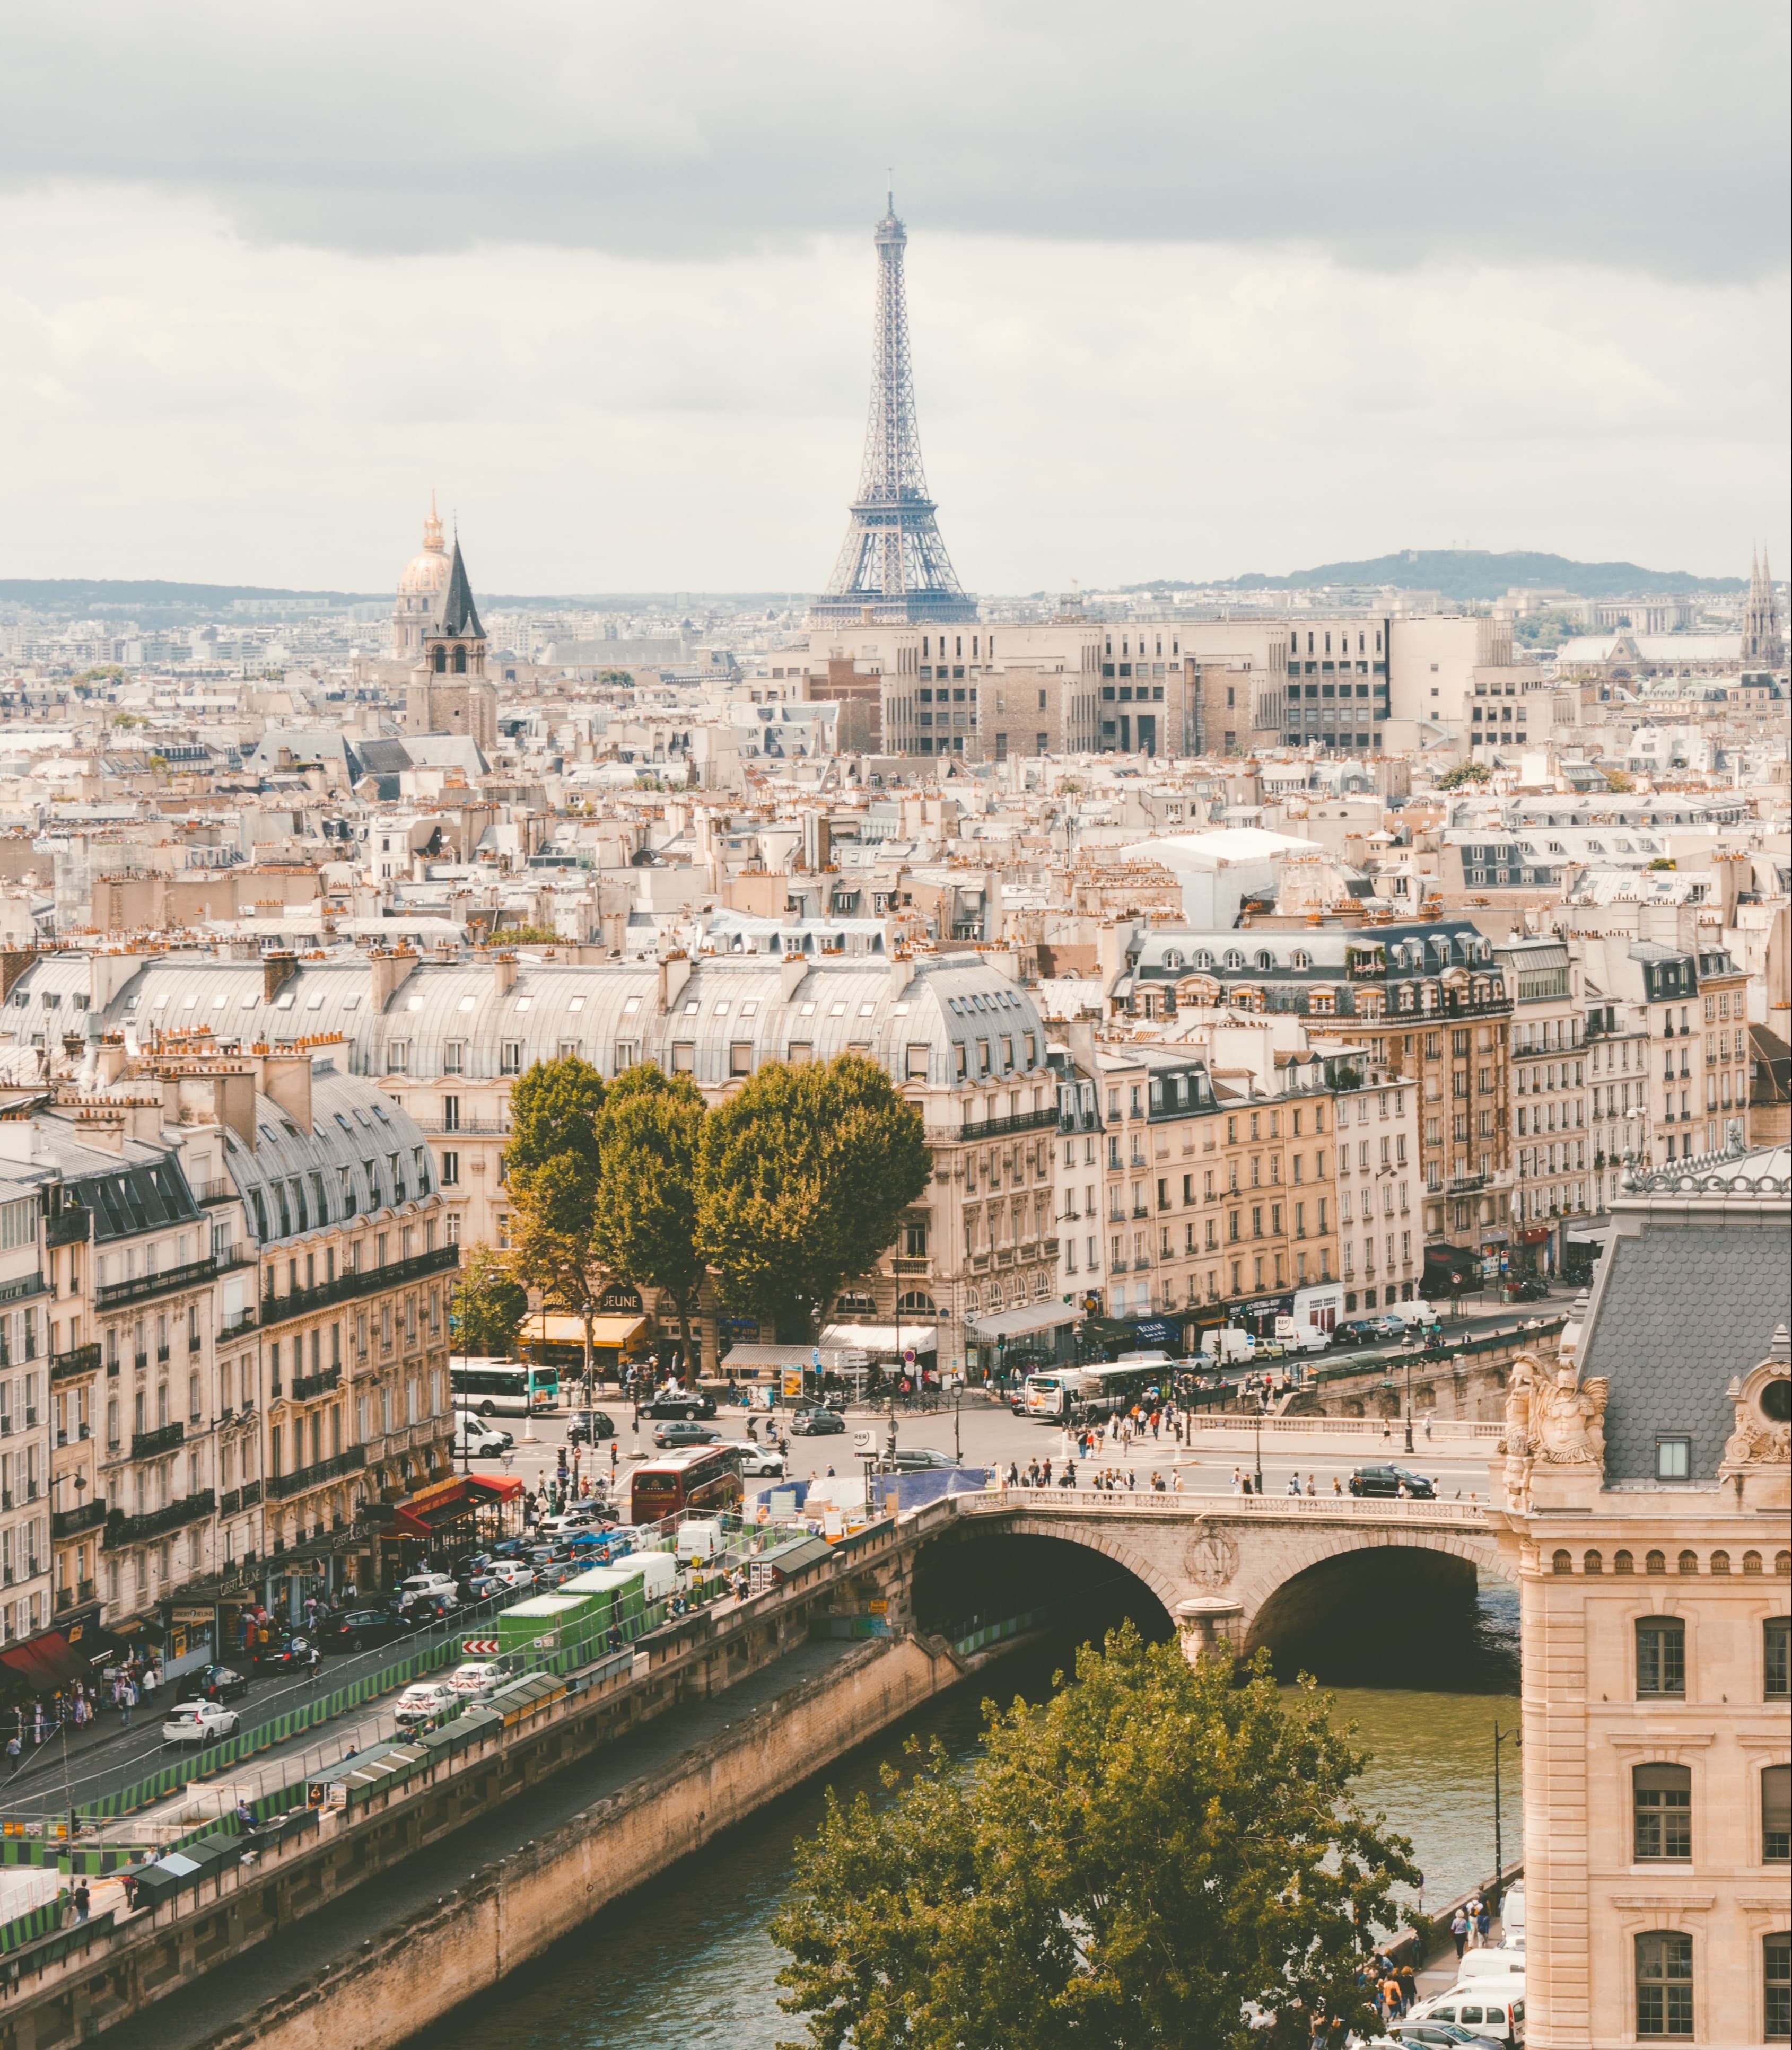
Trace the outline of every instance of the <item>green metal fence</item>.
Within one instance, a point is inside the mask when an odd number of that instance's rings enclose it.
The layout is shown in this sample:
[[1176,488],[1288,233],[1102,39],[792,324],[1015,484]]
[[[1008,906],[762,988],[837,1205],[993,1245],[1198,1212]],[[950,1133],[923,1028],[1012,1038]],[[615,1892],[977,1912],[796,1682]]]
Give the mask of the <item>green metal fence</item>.
[[205,1778],[317,1725],[373,1697],[404,1686],[458,1657],[459,1630],[455,1633],[393,1664],[325,1693],[88,1804],[79,1811],[84,1826],[134,1812],[185,1787],[189,1781]]

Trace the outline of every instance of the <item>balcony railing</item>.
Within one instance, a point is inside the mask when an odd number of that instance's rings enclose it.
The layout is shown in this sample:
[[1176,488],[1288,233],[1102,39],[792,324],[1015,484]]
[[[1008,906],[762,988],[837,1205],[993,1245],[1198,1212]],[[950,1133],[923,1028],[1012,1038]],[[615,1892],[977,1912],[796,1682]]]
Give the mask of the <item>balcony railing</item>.
[[365,1467],[365,1447],[359,1446],[282,1475],[271,1476],[265,1484],[269,1500],[285,1499]]
[[101,1348],[97,1341],[50,1355],[49,1377],[52,1386],[98,1371],[101,1364]]
[[234,1200],[239,1193],[232,1179],[227,1177],[206,1181],[193,1185],[193,1192],[197,1201],[204,1206]]
[[489,1137],[508,1136],[512,1128],[501,1120],[464,1117],[450,1124],[440,1112],[413,1111],[412,1114],[419,1128],[429,1136],[449,1138],[467,1136]]
[[1054,1107],[1005,1117],[965,1120],[956,1135],[948,1135],[964,1141],[978,1141],[1044,1130],[1057,1130],[1060,1122],[1059,1111]]
[[216,1258],[210,1256],[170,1269],[103,1286],[96,1292],[95,1305],[102,1310],[197,1286],[213,1279],[218,1269]]
[[311,1400],[334,1390],[341,1385],[342,1370],[339,1365],[321,1370],[316,1374],[298,1377],[292,1380],[287,1391],[290,1400],[296,1401]]
[[149,1432],[133,1434],[131,1443],[131,1457],[134,1460],[154,1458],[178,1448],[185,1442],[185,1424],[178,1421]]
[[279,1296],[265,1293],[260,1300],[259,1317],[264,1328],[339,1303],[404,1285],[430,1275],[458,1269],[460,1246],[452,1243],[396,1262],[352,1272],[338,1276],[335,1280]]
[[52,1535],[54,1539],[71,1538],[104,1522],[107,1511],[104,1499],[96,1499],[69,1510],[53,1512],[51,1520]]
[[146,1514],[128,1517],[115,1510],[107,1519],[103,1542],[107,1550],[150,1541],[197,1522],[208,1520],[216,1511],[215,1492],[208,1488]]
[[84,1208],[76,1207],[66,1210],[59,1216],[45,1220],[44,1229],[44,1243],[48,1249],[86,1242],[90,1236],[93,1213]]

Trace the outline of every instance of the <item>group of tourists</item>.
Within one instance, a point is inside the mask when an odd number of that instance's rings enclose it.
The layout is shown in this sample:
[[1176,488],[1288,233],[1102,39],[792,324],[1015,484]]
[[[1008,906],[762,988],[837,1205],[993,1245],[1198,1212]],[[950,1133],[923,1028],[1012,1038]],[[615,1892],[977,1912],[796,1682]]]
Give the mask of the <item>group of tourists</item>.
[[[1247,1473],[1241,1467],[1235,1465],[1231,1481],[1230,1492],[1234,1495],[1260,1495],[1264,1491],[1264,1478],[1261,1473]],[[1315,1474],[1308,1472],[1303,1487],[1298,1469],[1290,1475],[1284,1490],[1277,1491],[1293,1497],[1315,1497],[1319,1493]],[[1334,1473],[1331,1483],[1331,1494],[1341,1497],[1344,1491],[1341,1479]],[[1403,1495],[1407,1492],[1402,1483],[1400,1491]]]

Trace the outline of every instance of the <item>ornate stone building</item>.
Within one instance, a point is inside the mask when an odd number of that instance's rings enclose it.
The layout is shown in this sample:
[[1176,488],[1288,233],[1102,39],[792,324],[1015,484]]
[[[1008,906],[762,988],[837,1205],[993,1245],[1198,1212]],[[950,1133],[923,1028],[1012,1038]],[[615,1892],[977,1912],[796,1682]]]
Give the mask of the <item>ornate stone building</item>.
[[1502,1553],[1521,1588],[1524,1706],[1528,2037],[1532,2050],[1578,2050],[1672,2040],[1732,2047],[1792,2040],[1792,1489],[1787,1470],[1792,1420],[1792,1273],[1786,1260],[1792,1157],[1782,1149],[1723,1160],[1685,1163],[1635,1185],[1615,1205],[1615,1227],[1585,1306],[1564,1331],[1556,1368],[1516,1363],[1491,1499]]
[[1786,650],[1769,563],[1764,554],[1751,563],[1751,582],[1743,614],[1741,653],[1742,668],[1752,671],[1778,669],[1786,662]]

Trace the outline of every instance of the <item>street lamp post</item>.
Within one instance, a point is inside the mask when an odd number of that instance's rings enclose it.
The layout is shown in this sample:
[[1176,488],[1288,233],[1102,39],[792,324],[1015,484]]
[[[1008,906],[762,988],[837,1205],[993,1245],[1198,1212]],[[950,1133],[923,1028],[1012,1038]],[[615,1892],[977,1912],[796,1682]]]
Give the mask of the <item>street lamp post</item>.
[[1406,1382],[1404,1434],[1404,1450],[1409,1456],[1414,1452],[1412,1399],[1412,1358],[1409,1350],[1405,1366]]
[[1521,1749],[1521,1731],[1509,1729],[1502,1732],[1496,1720],[1494,1729],[1494,1779],[1495,1841],[1494,1904],[1496,1908],[1503,1889],[1503,1849],[1502,1830],[1501,1787],[1501,1746],[1508,1740]]
[[1255,1446],[1255,1491],[1260,1497],[1263,1491],[1263,1474],[1260,1454],[1262,1424],[1264,1414],[1264,1401],[1263,1393],[1260,1389],[1253,1421]]

